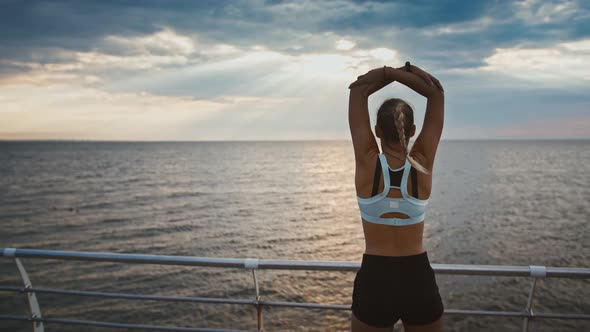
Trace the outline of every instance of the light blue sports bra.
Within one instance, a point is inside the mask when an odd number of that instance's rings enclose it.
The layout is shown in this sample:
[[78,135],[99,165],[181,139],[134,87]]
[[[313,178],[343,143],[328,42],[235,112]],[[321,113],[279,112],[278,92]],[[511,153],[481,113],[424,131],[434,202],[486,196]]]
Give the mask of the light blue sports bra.
[[[357,196],[360,211],[362,218],[368,222],[387,225],[398,226],[412,225],[424,221],[426,206],[429,200],[421,200],[411,196],[407,190],[408,180],[411,168],[410,162],[406,159],[405,164],[401,167],[397,169],[390,169],[385,154],[379,154],[379,158],[381,165],[382,174],[384,179],[384,188],[382,192],[370,198],[361,198]],[[391,185],[390,175],[390,171],[401,171],[403,168],[403,173],[401,179],[400,187]],[[384,214],[393,212],[399,213],[407,215],[409,218],[405,219],[399,218],[385,218],[379,217]],[[399,189],[403,198],[391,198],[387,196],[391,188]]]

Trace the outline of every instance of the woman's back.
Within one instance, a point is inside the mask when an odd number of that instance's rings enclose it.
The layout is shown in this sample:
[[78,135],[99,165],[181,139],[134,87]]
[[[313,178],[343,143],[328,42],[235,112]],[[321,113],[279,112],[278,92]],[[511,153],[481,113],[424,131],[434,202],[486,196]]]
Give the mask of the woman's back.
[[[366,247],[365,253],[383,256],[405,256],[417,254],[424,252],[423,241],[424,221],[404,226],[391,226],[367,221],[363,219],[363,225]],[[383,193],[385,186],[385,177],[377,175],[376,169],[365,169],[357,167],[355,179],[357,197],[364,199],[370,198],[373,194],[376,176],[380,178],[376,192]],[[416,176],[416,181],[405,181],[407,193],[415,193],[419,200],[426,202],[430,195],[432,179],[432,175],[413,171],[409,176]],[[391,170],[400,169],[407,163],[401,160],[402,153],[398,151],[394,152],[385,147],[384,155]],[[381,215],[382,218],[392,218],[407,219],[409,215],[399,212],[388,212]],[[403,199],[401,189],[391,188],[385,197]],[[373,166],[377,164],[379,158],[376,154]],[[401,184],[401,178],[390,180]],[[413,187],[417,182],[417,188]]]

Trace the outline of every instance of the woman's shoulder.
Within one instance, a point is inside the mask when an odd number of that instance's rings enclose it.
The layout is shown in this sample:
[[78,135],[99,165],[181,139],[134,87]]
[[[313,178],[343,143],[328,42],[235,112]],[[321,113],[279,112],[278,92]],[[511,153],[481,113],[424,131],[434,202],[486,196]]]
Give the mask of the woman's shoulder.
[[355,155],[355,160],[357,167],[357,172],[359,169],[359,167],[364,168],[374,168],[371,166],[374,166],[377,159],[379,159],[380,151],[377,149],[368,149],[367,152],[361,155]]

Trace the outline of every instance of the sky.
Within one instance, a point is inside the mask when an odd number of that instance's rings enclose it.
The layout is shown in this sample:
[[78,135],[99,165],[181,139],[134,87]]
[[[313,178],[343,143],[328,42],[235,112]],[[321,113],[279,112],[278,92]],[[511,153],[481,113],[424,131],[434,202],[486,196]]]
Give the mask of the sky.
[[[409,61],[439,78],[445,89],[445,126],[442,139],[589,139],[590,131],[590,1],[469,1],[353,1],[349,0],[299,1],[152,1],[26,1],[0,0],[0,139],[147,140],[287,140],[350,139],[347,120],[348,85],[367,70],[385,65],[398,67]],[[369,110],[373,123],[377,107],[388,97],[404,98],[415,108],[418,131],[425,112],[425,99],[397,82],[370,97]]]

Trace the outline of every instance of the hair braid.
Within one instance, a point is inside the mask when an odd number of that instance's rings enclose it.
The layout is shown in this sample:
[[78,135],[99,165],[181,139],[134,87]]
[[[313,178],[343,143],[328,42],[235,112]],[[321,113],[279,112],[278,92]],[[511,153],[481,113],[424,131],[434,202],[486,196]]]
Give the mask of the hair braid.
[[405,117],[403,111],[403,106],[402,104],[398,104],[396,108],[395,106],[394,113],[394,121],[395,127],[397,131],[400,143],[403,149],[404,156],[408,156],[408,151],[407,144],[405,136],[404,123],[404,119]]
[[417,169],[421,173],[428,174],[428,172],[425,168],[412,158],[409,154],[408,143],[406,139],[404,123],[405,116],[403,111],[404,105],[400,103],[394,109],[394,124],[398,134],[399,140],[403,150],[405,156],[413,167]]

